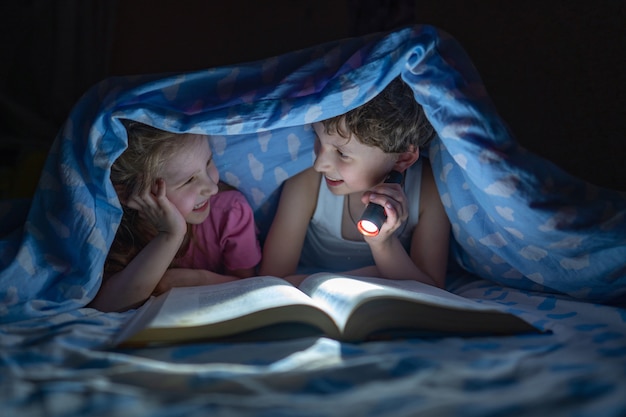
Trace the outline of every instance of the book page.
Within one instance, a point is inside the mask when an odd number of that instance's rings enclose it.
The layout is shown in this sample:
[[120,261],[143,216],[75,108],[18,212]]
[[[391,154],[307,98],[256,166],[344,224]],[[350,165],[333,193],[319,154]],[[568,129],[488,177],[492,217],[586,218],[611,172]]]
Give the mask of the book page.
[[319,273],[307,277],[300,286],[301,290],[308,295],[325,310],[329,313],[343,331],[351,313],[367,300],[381,297],[410,300],[447,309],[458,310],[483,311],[502,311],[496,307],[483,304],[470,300],[433,286],[410,280],[390,280],[381,278],[355,277],[341,274]]
[[116,339],[115,345],[125,347],[142,346],[227,338],[243,340],[265,340],[269,338],[285,338],[324,333],[330,337],[339,338],[340,334],[330,315],[323,311],[305,294],[288,282],[276,277],[261,276],[248,278],[221,284],[192,287],[177,287],[157,297],[151,298],[124,327]]
[[183,287],[173,288],[168,295],[158,314],[148,327],[153,328],[195,326],[216,323],[247,315],[256,311],[293,304],[300,304],[313,305],[312,301],[302,292],[285,281],[274,277],[254,277],[226,283],[199,287]]

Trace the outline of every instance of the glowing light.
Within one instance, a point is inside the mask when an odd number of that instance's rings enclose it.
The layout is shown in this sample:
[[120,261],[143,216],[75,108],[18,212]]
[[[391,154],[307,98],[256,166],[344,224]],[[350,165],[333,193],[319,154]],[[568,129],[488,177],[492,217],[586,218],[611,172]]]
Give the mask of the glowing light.
[[362,220],[358,222],[357,226],[359,230],[363,235],[368,236],[375,236],[378,234],[379,230],[378,226],[376,224],[369,220]]

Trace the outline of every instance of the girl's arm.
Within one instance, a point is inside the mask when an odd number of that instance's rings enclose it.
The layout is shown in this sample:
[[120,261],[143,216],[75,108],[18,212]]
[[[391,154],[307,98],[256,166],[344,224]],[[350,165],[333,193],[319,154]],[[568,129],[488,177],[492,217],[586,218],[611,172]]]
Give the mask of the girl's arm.
[[240,279],[252,277],[257,275],[256,267],[252,267],[250,268],[241,269],[233,270],[227,270],[226,273],[227,276],[232,276],[236,278],[236,279]]
[[321,179],[321,175],[310,168],[286,180],[283,188],[275,216],[264,244],[262,261],[259,271],[259,275],[269,275],[284,277],[295,273],[297,268],[309,223],[313,215],[317,201],[317,197]]
[[140,251],[123,270],[104,279],[101,287],[89,306],[102,311],[122,311],[138,307],[149,298],[164,275],[177,252],[185,235],[179,236],[161,232]]
[[156,286],[152,294],[157,295],[164,293],[174,287],[179,287],[200,286],[235,281],[244,278],[250,277],[255,275],[255,268],[228,271],[224,274],[221,274],[207,270],[201,269],[179,268],[170,268],[164,274],[162,278]]
[[158,231],[157,235],[128,263],[124,269],[104,279],[102,285],[89,306],[104,311],[122,311],[139,306],[148,299],[167,270],[180,247],[187,231],[186,221],[176,207],[167,199],[164,180],[158,179],[154,193],[150,188],[133,193],[125,203],[131,208],[138,210],[139,214],[153,223]]
[[[195,235],[193,244],[202,245],[205,239],[211,239],[219,242],[221,263],[224,267],[224,271],[216,272],[199,267],[194,259],[182,262],[183,266],[174,267],[167,270],[152,294],[158,295],[174,287],[202,286],[238,280],[256,275],[256,268],[261,258],[260,246],[258,242],[253,212],[244,195],[233,188],[227,190],[222,189],[212,201],[211,214],[201,225],[197,225],[194,229],[194,233],[199,233],[202,237]],[[217,222],[220,226],[216,232],[211,227],[208,232],[204,228]],[[228,264],[234,265],[229,269]],[[217,256],[215,252],[211,255]]]
[[[406,252],[398,238],[394,236],[386,238],[382,237],[366,238],[370,246],[378,270],[383,277],[391,279],[409,279],[416,280],[439,287],[445,287],[450,225],[435,184],[432,171],[428,162],[424,161],[422,172],[422,179],[420,197],[420,214],[419,221],[413,232],[411,243],[410,255]],[[397,218],[398,214],[394,212],[389,214],[390,220]]]

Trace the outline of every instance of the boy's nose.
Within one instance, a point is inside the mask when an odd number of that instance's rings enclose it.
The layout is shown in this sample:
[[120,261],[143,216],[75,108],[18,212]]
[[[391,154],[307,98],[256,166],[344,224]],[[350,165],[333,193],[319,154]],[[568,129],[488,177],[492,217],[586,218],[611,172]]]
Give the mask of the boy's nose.
[[316,171],[321,172],[330,167],[330,165],[327,153],[320,149],[316,154],[316,157],[313,166]]

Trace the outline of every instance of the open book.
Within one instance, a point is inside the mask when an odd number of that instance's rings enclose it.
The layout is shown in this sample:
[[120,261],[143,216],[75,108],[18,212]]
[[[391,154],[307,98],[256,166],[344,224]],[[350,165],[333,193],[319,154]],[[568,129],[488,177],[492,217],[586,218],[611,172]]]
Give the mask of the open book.
[[153,344],[167,344],[207,340],[266,340],[290,338],[318,334],[339,340],[352,342],[419,334],[496,335],[539,332],[539,330],[515,315],[503,311],[504,307],[470,300],[441,289],[414,281],[400,281],[377,278],[369,278],[330,273],[319,273],[307,277],[297,288],[283,279],[267,276],[248,278],[237,281],[207,286],[174,288],[144,304],[121,331],[115,343],[120,346],[141,346]]

